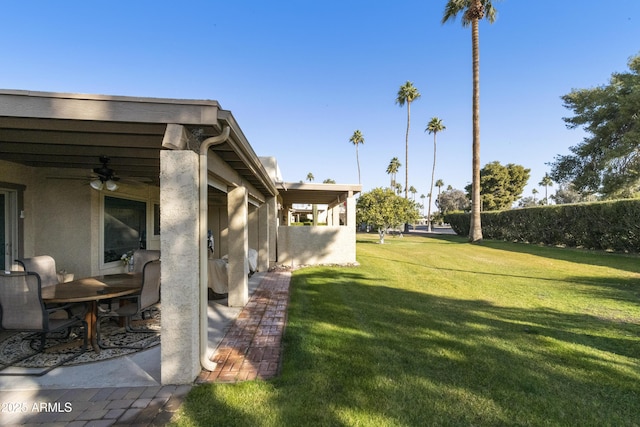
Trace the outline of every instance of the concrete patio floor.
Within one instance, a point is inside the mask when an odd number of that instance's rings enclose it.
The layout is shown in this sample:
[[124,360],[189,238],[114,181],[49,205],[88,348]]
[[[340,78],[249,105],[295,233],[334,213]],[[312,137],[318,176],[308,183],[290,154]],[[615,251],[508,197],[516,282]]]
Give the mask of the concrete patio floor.
[[[109,360],[76,366],[60,367],[42,377],[0,376],[0,403],[14,403],[11,411],[0,411],[0,425],[22,425],[26,423],[38,425],[161,425],[168,422],[173,413],[179,406],[192,385],[173,386],[160,384],[160,345],[148,350]],[[230,329],[236,322],[244,329],[242,318],[246,318],[258,307],[262,317],[271,311],[259,307],[266,299],[259,293],[253,298],[262,282],[286,284],[286,296],[280,292],[280,298],[288,297],[289,272],[266,273],[258,272],[249,279],[250,300],[245,308],[233,308],[226,306],[226,300],[209,301],[209,323],[208,344],[211,354],[216,349],[228,351],[229,335],[236,335]],[[196,381],[203,382],[230,379],[219,372],[214,375],[204,372]],[[219,363],[219,371],[225,371],[225,360],[217,352],[215,361]],[[281,323],[280,336],[284,327],[284,318]],[[269,372],[274,371],[271,364]],[[279,335],[276,340],[279,347]],[[258,374],[252,378],[264,376]]]

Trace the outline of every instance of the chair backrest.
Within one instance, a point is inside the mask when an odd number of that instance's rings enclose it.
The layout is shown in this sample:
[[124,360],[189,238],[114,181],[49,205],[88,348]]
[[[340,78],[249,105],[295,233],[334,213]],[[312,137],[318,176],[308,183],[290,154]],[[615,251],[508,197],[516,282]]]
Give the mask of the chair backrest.
[[0,273],[0,327],[9,330],[43,330],[47,327],[48,317],[41,296],[41,283],[40,278],[37,273],[13,271],[9,272],[4,271]]
[[155,261],[150,261],[145,264],[143,270],[143,278],[142,287],[139,300],[139,309],[142,310],[154,305],[160,301],[161,266],[161,260],[153,260]]
[[138,249],[133,254],[133,271],[138,273],[143,272],[144,267],[147,262],[160,259],[160,250],[148,250]]
[[55,261],[53,257],[46,255],[42,255],[29,258],[20,259],[15,262],[22,265],[25,271],[37,273],[40,277],[42,287],[52,286],[59,283],[57,274]]

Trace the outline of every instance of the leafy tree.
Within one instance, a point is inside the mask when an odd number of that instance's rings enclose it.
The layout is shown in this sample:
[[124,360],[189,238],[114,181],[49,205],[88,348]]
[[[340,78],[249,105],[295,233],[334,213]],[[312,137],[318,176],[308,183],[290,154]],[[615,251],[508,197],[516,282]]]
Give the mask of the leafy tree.
[[412,82],[408,81],[403,85],[401,86],[397,94],[396,103],[402,108],[406,102],[407,106],[407,123],[405,143],[405,198],[408,198],[408,144],[410,125],[410,106],[413,101],[420,98],[421,95],[418,90],[414,87]]
[[631,196],[639,190],[640,176],[640,54],[631,58],[628,63],[630,72],[612,74],[609,84],[589,89],[575,89],[563,96],[564,106],[574,112],[574,117],[563,118],[569,129],[583,127],[589,136],[585,137],[583,142],[569,149],[572,154],[556,156],[552,165],[551,178],[558,183],[572,182],[577,192],[600,193],[606,198]]
[[467,211],[470,206],[470,202],[465,192],[459,189],[449,188],[441,193],[436,201],[436,205],[439,209],[442,215],[456,211]]
[[358,183],[361,184],[360,171],[360,167],[358,153],[358,145],[360,144],[364,144],[364,138],[360,130],[355,130],[349,141],[355,145],[356,149],[356,153],[358,172]]
[[518,207],[524,208],[526,207],[530,207],[537,206],[537,204],[535,198],[533,197],[527,196],[529,197],[524,197],[518,201]]
[[[500,210],[510,208],[515,201],[520,197],[528,181],[530,174],[530,169],[526,169],[522,166],[513,164],[509,164],[505,166],[501,165],[497,160],[484,166],[480,172],[480,183],[481,189],[483,210]],[[471,191],[471,184],[465,188],[469,194]]]
[[356,205],[356,212],[357,222],[369,224],[378,230],[380,238],[380,244],[384,243],[385,232],[390,228],[396,228],[405,223],[413,223],[418,219],[419,215],[415,202],[395,194],[392,189],[375,188],[371,191],[360,195]]
[[328,184],[335,184],[336,182],[336,181],[330,178],[328,178],[324,180],[323,183]]
[[462,12],[462,24],[464,28],[471,25],[472,39],[473,90],[472,101],[472,115],[473,137],[472,150],[473,154],[472,167],[472,209],[469,238],[470,242],[478,242],[482,240],[481,220],[480,177],[480,139],[479,114],[480,110],[479,103],[480,94],[479,87],[479,21],[484,18],[493,24],[497,13],[490,0],[448,0],[446,5],[442,23],[455,19],[458,13]]
[[442,120],[436,117],[433,117],[428,124],[425,130],[427,132],[434,135],[434,141],[433,143],[434,153],[432,169],[430,191],[429,196],[428,209],[427,220],[428,228],[428,232],[432,232],[431,223],[431,215],[432,197],[434,182],[435,171],[436,161],[436,137],[437,133],[442,131],[447,128],[442,124]]
[[585,202],[590,202],[598,200],[594,195],[589,194],[585,194],[577,191],[572,183],[564,183],[559,185],[559,187],[556,191],[555,195],[549,196],[554,200],[556,204],[567,204]]
[[539,186],[543,186],[545,189],[545,193],[544,204],[548,204],[548,187],[552,185],[553,181],[552,180],[548,174],[545,174],[545,175],[542,179],[538,184]]
[[391,175],[391,180],[390,187],[392,188],[396,188],[396,175],[400,167],[402,166],[397,157],[393,157],[390,162],[387,168],[386,173]]

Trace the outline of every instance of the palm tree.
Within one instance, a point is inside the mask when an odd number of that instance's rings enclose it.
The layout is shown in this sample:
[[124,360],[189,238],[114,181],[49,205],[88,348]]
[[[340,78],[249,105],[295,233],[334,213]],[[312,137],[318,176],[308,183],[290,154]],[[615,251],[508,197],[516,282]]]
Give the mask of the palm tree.
[[310,172],[309,172],[306,177],[307,181],[311,182],[315,179],[313,174]]
[[432,199],[431,195],[433,190],[436,161],[436,137],[437,133],[442,131],[447,128],[442,124],[442,120],[436,117],[433,117],[428,124],[425,130],[429,134],[433,133],[434,137],[434,154],[432,170],[430,191],[429,196],[427,221],[428,227],[427,231],[430,232],[432,231],[431,224],[431,211]]
[[470,242],[478,242],[482,240],[481,218],[480,177],[480,131],[479,114],[480,110],[479,103],[479,21],[484,18],[493,24],[497,13],[492,4],[492,0],[448,0],[445,9],[442,23],[455,19],[456,15],[464,10],[462,17],[463,28],[471,25],[472,41],[473,86],[472,109],[473,135],[472,150],[473,154],[472,167],[472,209],[469,238]]
[[411,194],[412,192],[413,200],[414,202],[415,200],[415,194],[417,193],[417,189],[413,186],[410,186],[409,191]]
[[444,183],[442,179],[438,179],[437,181],[436,179],[435,185],[438,189],[438,197],[440,196],[441,188],[442,187],[444,186]]
[[386,171],[391,177],[391,181],[390,186],[392,189],[395,188],[396,182],[396,174],[401,166],[402,166],[397,157],[395,157],[391,159],[389,166],[388,166]]
[[397,94],[396,103],[402,108],[406,102],[407,106],[407,123],[405,143],[405,198],[408,198],[408,142],[410,126],[410,104],[421,96],[418,90],[414,87],[412,82],[408,81],[403,85],[401,86]]
[[533,197],[533,201],[535,205],[536,203],[536,195],[538,192],[538,190],[534,188],[532,191]]
[[353,143],[355,145],[356,149],[356,153],[358,172],[358,183],[361,184],[360,175],[360,169],[358,153],[358,145],[360,144],[364,144],[364,138],[360,130],[356,130],[353,134],[349,141]]
[[548,187],[552,185],[554,183],[553,182],[548,174],[549,173],[546,173],[542,180],[537,184],[540,186],[544,186],[545,188],[545,195],[544,204],[547,205],[548,203]]
[[426,196],[423,194],[422,193],[420,197],[422,200],[422,214],[424,217],[424,200]]

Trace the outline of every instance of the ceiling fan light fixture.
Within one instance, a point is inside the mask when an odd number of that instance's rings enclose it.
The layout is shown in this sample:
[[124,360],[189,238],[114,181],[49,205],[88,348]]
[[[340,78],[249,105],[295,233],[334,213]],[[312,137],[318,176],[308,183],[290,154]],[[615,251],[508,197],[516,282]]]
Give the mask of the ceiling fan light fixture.
[[119,187],[115,182],[111,180],[107,180],[105,184],[106,184],[106,189],[110,191],[114,191],[118,189]]
[[94,189],[99,191],[102,190],[103,186],[104,186],[103,182],[99,179],[95,179],[90,182],[90,186]]

